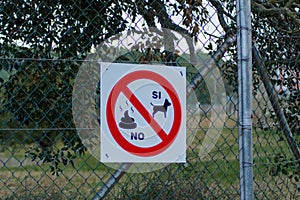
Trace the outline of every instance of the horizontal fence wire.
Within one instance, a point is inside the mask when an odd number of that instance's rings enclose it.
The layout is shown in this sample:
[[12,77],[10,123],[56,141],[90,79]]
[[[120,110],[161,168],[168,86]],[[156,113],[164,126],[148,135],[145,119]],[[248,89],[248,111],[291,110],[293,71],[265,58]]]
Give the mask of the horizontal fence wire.
[[[95,0],[85,1],[11,1],[5,0],[0,2],[0,118],[0,199],[90,199],[94,198],[115,199],[241,199],[238,136],[238,94],[236,30],[236,5],[230,1],[217,0],[197,1],[166,1],[162,0],[106,1]],[[102,91],[100,66],[102,62],[128,64],[140,67],[154,65],[186,68],[186,84],[192,93],[186,100],[186,163],[124,163],[104,163],[100,161],[101,149],[101,137],[100,116],[103,111],[100,100]],[[268,5],[258,1],[253,3],[252,34],[264,68],[263,72],[259,71],[259,66],[253,62],[253,107],[251,116],[252,120],[253,162],[253,187],[254,199],[299,199],[299,161],[295,156],[282,127],[281,118],[277,118],[275,109],[271,102],[273,97],[269,95],[263,83],[266,75],[280,108],[295,144],[299,148],[300,107],[299,64],[299,28],[295,20],[298,15],[288,15],[285,9],[289,9],[291,13],[295,13],[299,7],[295,2],[292,7],[284,2],[272,5],[278,9],[283,9],[280,15],[268,16],[259,10]]]

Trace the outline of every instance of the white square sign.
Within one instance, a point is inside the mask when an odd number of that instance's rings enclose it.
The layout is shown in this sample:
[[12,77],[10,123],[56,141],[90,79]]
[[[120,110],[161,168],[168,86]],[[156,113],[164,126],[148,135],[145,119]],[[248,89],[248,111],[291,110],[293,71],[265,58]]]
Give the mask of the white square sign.
[[101,131],[101,162],[138,162],[179,163],[186,162],[186,69],[183,67],[176,67],[153,65],[130,64],[110,63],[101,63],[101,98],[100,123]]

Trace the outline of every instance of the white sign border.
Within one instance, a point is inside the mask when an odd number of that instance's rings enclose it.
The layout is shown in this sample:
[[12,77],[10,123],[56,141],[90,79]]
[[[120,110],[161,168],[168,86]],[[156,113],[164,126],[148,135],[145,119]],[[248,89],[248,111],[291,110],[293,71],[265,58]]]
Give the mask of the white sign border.
[[[116,162],[117,163],[121,162],[144,163],[186,163],[186,67],[178,67],[159,65],[132,64],[116,63],[108,63],[102,62],[100,65],[100,72],[101,76],[100,79],[101,83],[100,96],[100,128],[100,139],[101,145],[100,161],[104,163]],[[182,116],[181,123],[177,137],[167,149],[155,156],[142,156],[134,155],[124,150],[112,137],[108,127],[108,123],[106,119],[106,106],[110,92],[114,86],[122,77],[136,70],[146,70],[158,73],[167,79],[175,89],[179,98],[181,105],[181,110]]]

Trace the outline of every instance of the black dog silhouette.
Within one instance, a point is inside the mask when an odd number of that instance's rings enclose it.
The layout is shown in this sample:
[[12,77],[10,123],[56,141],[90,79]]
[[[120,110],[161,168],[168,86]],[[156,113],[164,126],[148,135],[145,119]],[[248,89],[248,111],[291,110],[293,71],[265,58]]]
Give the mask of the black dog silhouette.
[[154,105],[151,103],[150,103],[153,107],[153,112],[152,114],[154,118],[154,115],[158,112],[163,112],[164,114],[165,119],[166,117],[167,110],[168,108],[171,104],[168,100],[169,99],[165,99],[164,104],[162,105]]

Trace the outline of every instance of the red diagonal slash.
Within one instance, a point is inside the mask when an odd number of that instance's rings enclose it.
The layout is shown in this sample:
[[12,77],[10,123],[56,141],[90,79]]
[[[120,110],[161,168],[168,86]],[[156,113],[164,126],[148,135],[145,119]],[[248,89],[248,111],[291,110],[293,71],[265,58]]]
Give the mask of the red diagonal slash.
[[122,91],[132,104],[137,110],[144,118],[158,135],[161,139],[162,140],[166,140],[167,136],[166,132],[161,127],[157,122],[147,110],[139,100],[131,91],[128,87],[124,87]]

